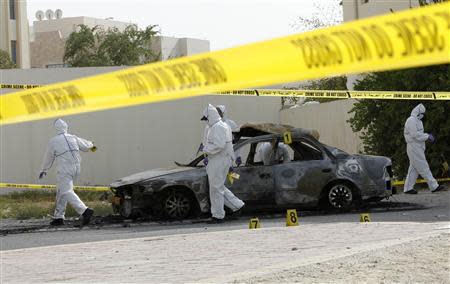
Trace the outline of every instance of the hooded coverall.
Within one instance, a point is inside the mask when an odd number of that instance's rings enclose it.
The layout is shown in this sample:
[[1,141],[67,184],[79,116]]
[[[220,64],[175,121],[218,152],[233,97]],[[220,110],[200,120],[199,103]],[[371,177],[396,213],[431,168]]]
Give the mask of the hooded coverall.
[[67,133],[68,125],[61,119],[57,119],[54,124],[57,135],[50,139],[44,159],[42,164],[42,168],[41,172],[47,172],[56,160],[57,176],[57,185],[56,206],[54,214],[54,218],[58,219],[60,218],[64,219],[65,211],[68,202],[80,216],[88,207],[82,202],[73,189],[73,182],[80,175],[81,158],[79,152],[80,150],[86,152],[90,150],[94,146],[92,142]]
[[235,196],[229,189],[225,187],[225,183],[229,169],[234,160],[234,153],[232,143],[232,135],[231,130],[221,119],[215,107],[210,104],[205,110],[203,115],[207,118],[209,129],[207,135],[204,151],[208,156],[209,161],[206,167],[209,183],[209,188],[212,218],[223,219],[225,216],[224,205],[231,209],[233,212],[239,210],[244,206],[244,202]]
[[404,192],[412,190],[419,175],[426,180],[429,188],[432,191],[436,190],[439,186],[437,181],[433,176],[431,172],[425,156],[425,141],[429,139],[429,134],[424,133],[423,124],[421,120],[425,112],[425,108],[423,104],[419,104],[412,110],[411,115],[405,122],[404,131],[404,137],[407,144],[407,153],[410,163],[404,186]]
[[[238,132],[240,131],[240,127],[232,120],[227,117],[226,107],[223,105],[218,105],[217,107],[222,113],[222,121],[226,123],[230,128],[232,132],[233,133]],[[240,150],[236,150],[235,153],[236,160],[236,165],[238,166],[242,163],[241,159],[241,155]]]
[[258,151],[259,156],[261,160],[262,160],[264,165],[272,165],[273,163],[277,163],[282,159],[284,164],[285,163],[291,162],[290,155],[289,156],[288,146],[281,142],[278,142],[276,149],[273,148],[272,143],[268,142],[263,142]]
[[218,105],[217,108],[219,108],[221,110],[223,117],[222,116],[222,121],[224,121],[230,128],[232,132],[238,132],[240,131],[240,127],[232,120],[227,117],[226,107],[223,105]]

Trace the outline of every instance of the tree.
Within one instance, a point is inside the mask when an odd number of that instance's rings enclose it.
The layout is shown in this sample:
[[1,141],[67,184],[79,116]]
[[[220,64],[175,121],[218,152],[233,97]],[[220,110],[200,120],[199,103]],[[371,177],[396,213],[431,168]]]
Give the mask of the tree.
[[[308,90],[348,90],[346,85],[347,81],[347,76],[338,76],[336,77],[332,77],[324,78],[317,80],[313,80],[304,85],[300,85],[297,89]],[[298,103],[300,99],[299,97],[282,97],[282,106],[292,105]],[[313,99],[307,98],[303,100],[303,102],[312,101],[310,100],[318,101],[322,103],[333,101],[338,99],[316,98]]]
[[15,63],[11,60],[9,55],[8,52],[4,51],[5,50],[0,50],[0,69],[9,69],[16,68],[16,67]]
[[300,16],[292,23],[289,25],[296,31],[302,31],[304,32],[320,28],[334,26],[342,23],[343,18],[342,0],[334,0],[326,3],[320,2],[314,2],[314,12],[310,15],[306,17],[304,16]]
[[419,5],[422,6],[434,4],[438,3],[442,3],[447,1],[449,0],[417,0],[419,1]]
[[136,25],[130,25],[123,32],[115,28],[111,28],[105,31],[99,27],[90,28],[84,25],[80,25],[78,30],[70,34],[65,46],[64,62],[74,67],[95,66],[108,66],[137,65],[157,61],[161,55],[154,53],[151,49],[151,45],[154,38],[159,32],[154,29],[158,26],[149,26],[143,30],[138,29]]
[[309,84],[305,85],[305,89],[318,90],[347,90],[347,77],[345,76],[338,76],[334,77],[330,77],[311,81]]
[[[436,144],[427,145],[426,155],[433,173],[438,176],[441,165],[441,155],[450,160],[450,101],[416,101],[362,100],[355,104],[350,112],[354,115],[349,121],[353,130],[362,134],[360,136],[364,144],[364,152],[368,154],[390,156],[393,161],[394,171],[397,177],[402,178],[406,175],[409,162],[406,153],[406,145],[403,135],[404,124],[412,109],[419,103],[424,103],[426,110],[424,121],[424,132],[433,133],[437,138]],[[355,90],[386,91],[450,91],[450,64],[434,66],[368,74],[356,83]]]

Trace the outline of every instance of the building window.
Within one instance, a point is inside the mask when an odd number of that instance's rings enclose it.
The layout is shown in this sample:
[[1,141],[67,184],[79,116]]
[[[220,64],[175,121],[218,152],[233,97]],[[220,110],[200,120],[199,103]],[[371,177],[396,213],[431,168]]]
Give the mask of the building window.
[[369,1],[370,0],[361,0],[361,4],[367,4]]
[[15,40],[12,40],[11,43],[11,59],[16,65],[17,61],[17,44]]
[[10,18],[11,20],[15,20],[16,18],[16,11],[15,0],[9,0],[9,6],[10,14]]

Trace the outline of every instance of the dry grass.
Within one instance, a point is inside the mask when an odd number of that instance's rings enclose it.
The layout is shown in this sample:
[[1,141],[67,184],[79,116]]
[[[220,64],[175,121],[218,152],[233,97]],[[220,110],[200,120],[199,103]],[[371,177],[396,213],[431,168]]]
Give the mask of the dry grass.
[[[4,195],[0,195],[0,218],[28,219],[33,218],[41,218],[49,215],[53,215],[55,207],[55,191],[32,190],[27,191],[16,192]],[[94,209],[96,215],[105,215],[112,214],[112,209],[108,197],[112,194],[109,192],[83,191],[76,191],[80,198],[89,207]],[[66,211],[66,217],[76,217],[78,215],[69,204]]]

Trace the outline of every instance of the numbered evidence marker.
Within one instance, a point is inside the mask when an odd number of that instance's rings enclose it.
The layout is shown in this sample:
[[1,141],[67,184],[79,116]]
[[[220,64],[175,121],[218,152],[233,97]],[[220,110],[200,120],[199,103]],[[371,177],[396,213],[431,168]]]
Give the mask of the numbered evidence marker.
[[286,226],[298,226],[298,220],[297,211],[294,209],[289,209],[291,210],[287,210],[286,219]]
[[249,225],[249,229],[256,229],[260,228],[260,222],[258,218],[252,218],[251,220],[250,218]]
[[371,219],[369,213],[364,213],[360,214],[360,222],[371,222]]
[[288,131],[283,133],[284,143],[287,144],[291,144],[292,142],[292,136],[291,132]]

